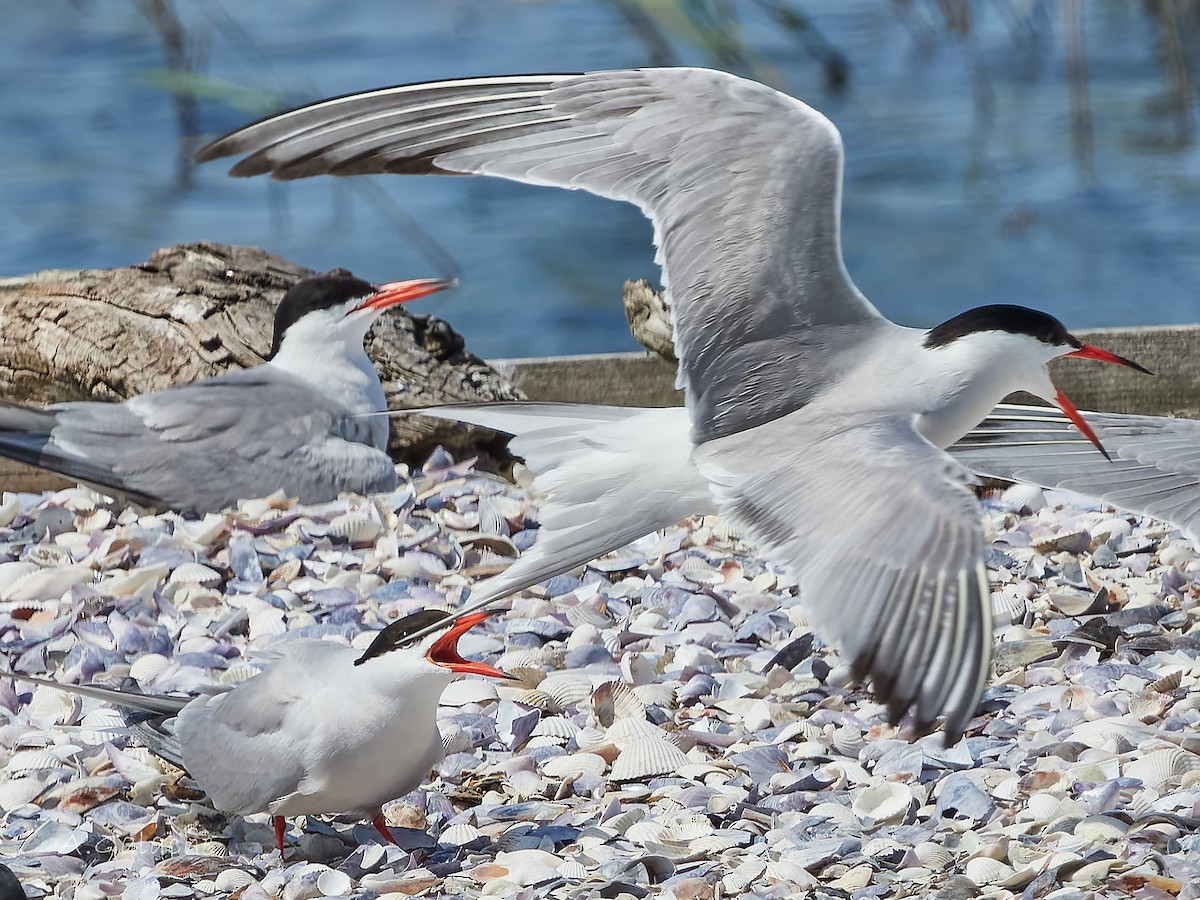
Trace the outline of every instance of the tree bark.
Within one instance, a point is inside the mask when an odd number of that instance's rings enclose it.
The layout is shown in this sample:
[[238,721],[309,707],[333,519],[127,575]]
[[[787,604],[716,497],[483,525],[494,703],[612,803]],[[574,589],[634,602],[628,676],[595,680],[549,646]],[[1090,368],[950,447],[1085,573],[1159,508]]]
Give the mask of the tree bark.
[[[203,242],[159,250],[141,265],[111,270],[55,270],[0,280],[0,397],[34,405],[82,399],[117,401],[158,389],[261,363],[270,346],[275,306],[288,287],[314,272],[258,249]],[[368,334],[367,348],[381,375],[390,409],[459,402],[523,399],[522,394],[486,363],[466,350],[463,339],[444,322],[431,316],[415,316],[400,307],[383,316]],[[506,461],[505,440],[487,432],[472,433],[452,423],[417,417],[393,417],[390,450],[396,459],[419,464],[438,443],[457,456],[481,453]],[[56,476],[0,460],[0,487],[11,490],[39,490],[67,483]]]

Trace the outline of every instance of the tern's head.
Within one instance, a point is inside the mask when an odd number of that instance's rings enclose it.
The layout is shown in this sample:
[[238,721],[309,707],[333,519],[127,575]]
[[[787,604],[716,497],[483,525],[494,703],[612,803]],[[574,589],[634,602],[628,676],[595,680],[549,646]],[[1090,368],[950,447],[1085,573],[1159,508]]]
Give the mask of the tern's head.
[[276,356],[285,340],[321,345],[342,340],[361,350],[363,338],[376,319],[390,307],[454,286],[454,280],[424,279],[375,285],[352,276],[322,275],[303,280],[286,292],[276,311],[273,339],[268,359]]
[[1045,365],[1053,359],[1063,357],[1090,359],[1129,367],[1150,375],[1148,370],[1135,362],[1084,342],[1069,332],[1061,322],[1049,314],[1021,306],[1001,304],[979,307],[965,312],[928,330],[923,347],[933,350],[954,346],[960,347],[978,359],[980,369],[997,368],[1012,378],[1012,389],[1026,391],[1058,407],[1101,452],[1108,456],[1097,437],[1065,394],[1052,383]]
[[434,610],[422,610],[391,623],[380,632],[359,659],[354,662],[356,666],[387,654],[404,654],[412,660],[420,659],[434,671],[452,676],[458,674],[474,674],[509,679],[514,677],[488,664],[464,659],[458,651],[457,643],[465,633],[488,617],[489,612],[481,611],[463,616],[444,632],[431,634],[414,646],[403,647],[409,636],[422,629],[448,619],[449,612]]

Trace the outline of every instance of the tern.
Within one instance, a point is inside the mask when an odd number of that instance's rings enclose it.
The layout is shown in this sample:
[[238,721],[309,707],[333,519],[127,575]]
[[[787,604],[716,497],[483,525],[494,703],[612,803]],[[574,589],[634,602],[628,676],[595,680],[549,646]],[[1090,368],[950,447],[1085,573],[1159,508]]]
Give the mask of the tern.
[[453,281],[426,279],[375,285],[353,277],[316,276],[299,282],[284,294],[276,313],[272,343],[267,361],[258,366],[141,395],[121,403],[81,401],[36,408],[0,401],[0,455],[61,473],[146,504],[205,512],[228,507],[240,499],[264,496],[280,489],[304,502],[323,502],[343,492],[371,493],[392,489],[397,482],[393,463],[387,453],[387,422],[360,416],[386,408],[383,387],[362,343],[368,330],[380,315],[395,305],[453,286]]
[[[362,654],[343,644],[303,637],[280,643],[266,669],[236,686],[214,686],[194,698],[144,694],[90,685],[73,685],[11,672],[0,674],[97,699],[142,713],[137,720],[127,717],[132,733],[155,753],[188,772],[220,811],[238,816],[266,811],[272,815],[277,845],[282,857],[286,816],[344,813],[370,820],[384,838],[395,843],[382,817],[381,805],[416,789],[445,753],[435,720],[439,699],[446,686],[458,675],[472,674],[505,679],[513,677],[486,663],[463,659],[456,646],[462,635],[489,615],[483,611],[464,616],[452,623],[443,611],[423,610],[387,625]],[[444,635],[425,637],[416,647],[397,649],[416,630],[448,627]]]
[[841,647],[858,677],[869,677],[895,723],[909,710],[921,732],[944,715],[945,740],[953,744],[969,724],[990,668],[991,614],[980,521],[970,471],[943,452],[1009,394],[1023,389],[1058,407],[1099,448],[1088,425],[1050,379],[1044,364],[1061,355],[1141,367],[1080,341],[1048,314],[1010,304],[974,308],[931,329],[902,327],[885,318],[856,288],[843,265],[840,243],[842,143],[834,124],[803,102],[760,84],[715,70],[682,68],[461,79],[380,89],[324,101],[267,118],[218,139],[199,152],[199,161],[246,153],[230,172],[236,176],[266,174],[284,180],[323,174],[484,174],[535,184],[579,189],[638,205],[653,223],[689,419],[689,457],[705,480],[718,509],[799,584],[812,626]]

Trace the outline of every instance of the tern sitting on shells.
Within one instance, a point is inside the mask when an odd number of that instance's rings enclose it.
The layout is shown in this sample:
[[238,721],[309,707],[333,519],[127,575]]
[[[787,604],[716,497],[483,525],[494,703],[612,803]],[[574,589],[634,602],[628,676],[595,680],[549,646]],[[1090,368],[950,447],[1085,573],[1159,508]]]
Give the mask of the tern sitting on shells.
[[1138,366],[1079,341],[1051,316],[1013,305],[972,309],[932,329],[903,328],[887,319],[856,289],[845,269],[840,248],[841,139],[837,129],[814,108],[763,85],[714,70],[682,68],[462,79],[380,89],[324,101],[263,119],[202,148],[198,160],[248,153],[230,173],[291,179],[323,174],[487,174],[529,183],[574,188],[637,204],[653,222],[690,422],[689,453],[723,513],[800,584],[813,626],[841,646],[859,676],[870,676],[895,721],[912,707],[919,730],[945,715],[946,741],[957,741],[972,716],[990,667],[991,614],[980,523],[969,471],[942,450],[969,431],[1007,394],[1023,389],[1055,404],[1097,445],[1085,422],[1051,382],[1044,364],[1063,354]]
[[[383,837],[394,842],[382,818],[381,805],[418,787],[444,754],[435,714],[444,688],[458,675],[473,674],[505,679],[512,677],[487,663],[463,659],[456,646],[462,635],[489,615],[482,611],[450,621],[444,611],[422,610],[386,626],[362,654],[343,644],[305,637],[281,642],[266,670],[235,686],[215,686],[195,698],[145,694],[90,685],[72,685],[15,673],[0,674],[109,702],[140,714],[126,717],[132,733],[154,752],[188,772],[220,811],[236,815],[270,812],[281,856],[286,816],[343,813],[370,819]],[[424,638],[417,646],[397,649],[412,632],[429,627],[450,629],[443,634]]]
[[270,355],[263,365],[141,395],[121,403],[82,401],[35,408],[0,401],[0,455],[52,470],[147,504],[205,512],[232,506],[239,499],[265,496],[281,489],[304,502],[323,502],[347,491],[370,493],[392,489],[397,482],[393,463],[387,453],[388,423],[357,416],[386,408],[383,387],[362,343],[375,319],[392,306],[454,285],[452,281],[429,279],[374,285],[354,277],[318,276],[303,280],[286,292],[277,309]]

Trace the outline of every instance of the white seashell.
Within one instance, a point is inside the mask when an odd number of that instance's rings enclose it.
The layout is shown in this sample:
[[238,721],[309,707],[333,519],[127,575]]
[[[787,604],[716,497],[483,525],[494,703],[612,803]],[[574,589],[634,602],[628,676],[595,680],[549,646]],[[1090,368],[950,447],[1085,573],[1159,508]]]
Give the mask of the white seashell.
[[143,687],[151,684],[171,665],[171,661],[165,656],[155,653],[148,653],[140,656],[130,665],[129,674]]
[[203,564],[195,562],[188,562],[178,566],[172,571],[168,581],[177,584],[185,584],[190,583],[210,587],[220,584],[222,577],[219,572]]
[[1055,818],[1062,801],[1060,797],[1047,793],[1042,792],[1031,795],[1026,802],[1025,808],[1018,818],[1039,823],[1049,823]]
[[106,509],[92,509],[85,512],[81,512],[75,516],[74,527],[77,532],[88,534],[108,528],[113,522],[112,513]]
[[249,596],[246,600],[245,607],[249,620],[249,635],[251,642],[280,635],[286,631],[285,616],[284,612],[266,601],[254,596]]
[[702,558],[693,555],[686,558],[678,568],[678,572],[686,579],[694,584],[713,585],[722,584],[726,581],[723,574]]
[[[561,712],[562,708],[554,697],[538,689],[517,692],[511,699],[522,704],[539,709],[550,718],[561,718],[553,714]],[[516,675],[511,669],[501,666],[502,670]]]
[[1184,669],[1179,669],[1152,682],[1147,685],[1147,689],[1166,694],[1167,693],[1172,693],[1181,686]]
[[588,726],[581,729],[575,736],[575,741],[580,750],[592,752],[601,750],[603,748],[612,748],[615,753],[617,747],[608,739],[606,730]]
[[590,699],[593,691],[591,679],[572,672],[552,672],[538,686],[539,690],[553,697],[563,709],[571,709]]
[[81,565],[60,565],[55,567],[37,569],[15,579],[0,595],[0,600],[17,604],[60,599],[73,585],[92,581],[93,571],[90,567]]
[[830,882],[830,886],[846,892],[853,892],[867,886],[871,880],[873,871],[870,865],[864,864],[851,868],[836,879]]
[[320,874],[317,880],[317,888],[324,897],[337,897],[348,896],[353,886],[353,881],[349,875],[340,871],[330,869]]
[[13,778],[0,782],[0,810],[10,812],[31,802],[47,788],[42,779],[35,777],[22,777],[20,778]]
[[578,880],[582,880],[587,878],[589,874],[589,870],[580,862],[576,860],[567,860],[558,866],[556,870],[557,874],[564,878]]
[[19,500],[16,496],[6,492],[4,502],[0,503],[0,527],[7,527],[16,517],[21,511],[21,504]]
[[619,719],[606,731],[606,741],[622,750],[635,740],[643,739],[668,740],[668,734],[664,730],[645,719]]
[[912,850],[924,868],[935,872],[944,870],[954,862],[954,855],[939,844],[927,841],[917,844]]
[[229,527],[226,516],[209,512],[200,521],[192,521],[181,519],[177,520],[174,525],[176,534],[180,534],[201,547],[211,546]]
[[371,543],[383,533],[383,525],[376,517],[360,512],[348,512],[334,518],[330,523],[327,530],[327,535],[345,540],[353,545]]
[[218,892],[233,892],[256,882],[255,878],[248,872],[237,868],[228,868],[218,873],[214,881],[214,886]]
[[677,683],[655,682],[634,687],[634,693],[645,707],[655,706],[667,708],[675,706],[676,698]]
[[546,760],[541,767],[542,773],[548,777],[563,779],[593,775],[599,776],[604,772],[608,765],[605,759],[601,756],[593,753],[581,752],[557,757]]
[[744,892],[762,875],[766,868],[767,863],[763,859],[751,857],[742,862],[721,880],[726,894],[735,896]]
[[148,598],[159,583],[169,575],[169,568],[164,565],[152,565],[117,573],[104,579],[96,586],[98,591],[106,596],[118,597],[139,596]]
[[1140,779],[1146,787],[1161,791],[1186,773],[1200,769],[1200,757],[1181,748],[1167,748],[1152,751],[1126,765],[1122,774],[1128,777]]
[[637,843],[644,844],[649,841],[662,843],[666,838],[667,830],[664,825],[656,821],[641,820],[629,826],[624,833],[625,837]]
[[475,826],[461,822],[444,829],[439,838],[439,843],[454,846],[462,846],[478,839],[482,834]]
[[595,716],[602,725],[609,726],[617,720],[628,718],[646,719],[646,708],[629,683],[618,681],[608,681],[597,687],[592,695],[592,705]]
[[654,667],[644,655],[636,652],[630,652],[623,655],[621,661],[621,668],[624,679],[629,683],[635,686],[645,685],[654,681],[655,675]]
[[834,729],[831,738],[832,744],[842,755],[857,759],[861,751],[866,744],[865,738],[861,730],[851,725],[845,725]]
[[38,723],[70,724],[76,720],[80,707],[80,697],[48,686],[38,686],[33,692],[31,700],[26,709],[31,720]]
[[1079,821],[1074,828],[1075,835],[1096,843],[1112,843],[1124,838],[1128,830],[1127,826],[1119,820],[1109,816],[1098,815],[1088,817]]
[[229,853],[227,845],[218,841],[208,841],[192,845],[191,852],[197,855],[219,858],[227,857]]
[[1012,867],[998,860],[984,856],[979,856],[967,861],[964,870],[965,875],[979,887],[1002,883],[1014,875],[1015,871]]
[[257,667],[246,663],[238,663],[219,673],[218,682],[222,684],[238,684],[251,678],[260,673],[261,670]]
[[12,754],[5,769],[12,775],[21,775],[34,772],[42,772],[60,769],[64,766],[63,760],[58,756],[50,751],[39,749],[32,749],[18,751]]
[[610,777],[614,781],[638,780],[649,777],[674,773],[682,766],[687,765],[690,761],[685,753],[675,745],[658,738],[639,738],[626,745],[613,764]]
[[667,835],[670,840],[685,842],[693,841],[712,834],[715,827],[706,815],[690,815],[682,817],[669,825],[667,831]]
[[532,730],[531,735],[561,738],[563,743],[567,742],[579,732],[579,727],[570,721],[559,716],[549,716],[539,720]]
[[67,566],[73,562],[68,551],[61,547],[51,544],[41,544],[32,546],[25,554],[24,559],[35,564],[40,568],[49,569]]
[[6,598],[9,587],[19,579],[24,576],[39,569],[36,564],[26,561],[12,561],[0,563],[0,598]]
[[444,690],[439,701],[441,705],[456,707],[465,706],[469,704],[484,704],[497,700],[498,696],[495,686],[491,682],[477,679],[465,679],[453,682]]
[[1128,712],[1143,722],[1150,724],[1159,720],[1171,702],[1171,698],[1166,694],[1153,690],[1144,690],[1130,696],[1128,703]]
[[897,820],[908,811],[913,801],[912,793],[908,787],[897,782],[885,781],[877,785],[861,789],[853,798],[852,809],[864,822],[868,827]]

